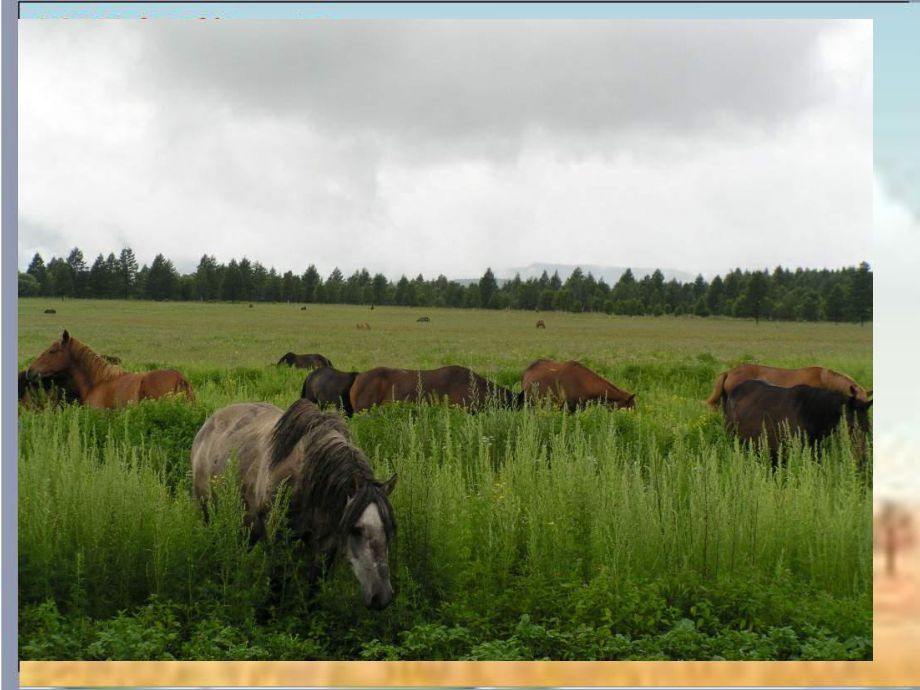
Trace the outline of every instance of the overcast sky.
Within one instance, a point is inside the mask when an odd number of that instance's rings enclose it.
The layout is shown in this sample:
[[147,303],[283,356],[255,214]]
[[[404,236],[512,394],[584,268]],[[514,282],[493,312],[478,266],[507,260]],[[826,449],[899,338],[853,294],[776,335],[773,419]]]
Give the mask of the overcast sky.
[[347,273],[362,266],[388,275],[479,276],[485,268],[544,262],[663,267],[712,274],[737,266],[844,266],[872,258],[872,21],[544,20],[56,21],[19,22],[19,266],[24,269],[35,250],[48,259],[79,245],[91,264],[96,254],[131,246],[143,264],[162,251],[183,271],[192,271],[203,252],[225,261],[245,255],[268,266],[301,272],[313,262],[325,276],[336,265]]

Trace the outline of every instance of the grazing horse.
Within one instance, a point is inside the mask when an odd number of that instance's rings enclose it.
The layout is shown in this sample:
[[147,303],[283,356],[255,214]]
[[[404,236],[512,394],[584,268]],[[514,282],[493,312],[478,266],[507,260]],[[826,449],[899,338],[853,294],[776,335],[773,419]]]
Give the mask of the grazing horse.
[[27,376],[31,379],[66,374],[71,375],[83,405],[106,409],[124,408],[128,403],[150,398],[161,398],[171,394],[184,393],[189,400],[194,400],[194,392],[190,383],[175,369],[151,371],[143,374],[130,373],[119,367],[108,363],[87,346],[75,339],[65,329],[61,339],[53,342],[51,346],[30,365]]
[[360,372],[342,372],[330,367],[316,368],[305,380],[301,392],[301,397],[308,400],[318,406],[323,407],[330,404],[342,407],[348,417],[354,413],[350,401],[350,389]]
[[439,402],[446,397],[449,405],[457,405],[474,410],[481,409],[493,398],[499,406],[512,408],[520,406],[521,398],[509,390],[491,382],[463,366],[446,366],[432,370],[409,370],[380,367],[375,368],[358,375],[351,388],[350,396],[352,411],[357,412],[392,401],[418,401],[420,396],[432,402]]
[[47,309],[43,312],[46,314],[55,314],[57,313],[55,309]]
[[333,366],[330,360],[319,354],[307,354],[297,355],[291,352],[288,352],[278,360],[277,365],[286,364],[295,368],[308,369],[323,367],[331,367]]
[[618,388],[578,362],[572,361],[561,363],[546,359],[539,359],[525,369],[522,379],[523,394],[529,399],[547,398],[573,412],[578,406],[590,401],[600,401],[611,407],[620,408],[633,408],[635,396]]
[[299,309],[302,311],[306,311],[307,309],[307,307],[305,306],[303,306]]
[[424,323],[430,322],[430,318],[426,316],[424,316],[417,319],[417,322],[426,322]]
[[383,609],[394,599],[389,577],[388,546],[397,525],[388,497],[397,482],[395,473],[387,482],[377,481],[363,452],[352,443],[347,425],[335,415],[320,412],[308,400],[297,400],[286,412],[268,403],[245,403],[224,407],[211,415],[196,435],[191,452],[193,495],[200,501],[207,517],[211,478],[224,474],[229,458],[236,456],[252,543],[265,537],[267,517],[282,482],[291,490],[288,517],[290,527],[307,548],[310,560],[310,580],[316,580],[325,565],[333,565],[336,552],[343,551],[359,580],[367,608]]
[[813,447],[836,429],[844,415],[849,429],[861,449],[865,452],[864,436],[869,430],[868,411],[873,401],[863,401],[858,398],[856,385],[851,386],[850,395],[806,385],[797,385],[789,388],[750,378],[736,385],[727,397],[723,410],[723,417],[726,430],[737,434],[742,440],[756,442],[766,433],[766,439],[774,464],[786,426],[790,434],[803,433]]
[[546,328],[545,324],[543,320],[538,320],[536,323],[536,328],[541,328],[545,329]]
[[743,364],[722,373],[718,376],[712,394],[705,402],[714,409],[718,408],[737,385],[744,381],[754,379],[765,381],[781,387],[792,387],[798,385],[807,385],[850,395],[851,386],[855,386],[857,399],[866,403],[872,394],[872,390],[866,391],[853,380],[847,376],[823,367],[809,367],[798,369],[785,369],[755,364]]
[[73,402],[80,402],[79,393],[71,376],[64,374],[40,378],[42,379],[29,381],[28,370],[23,370],[18,373],[18,400],[25,408],[34,408],[38,402],[46,402],[53,406],[67,405]]

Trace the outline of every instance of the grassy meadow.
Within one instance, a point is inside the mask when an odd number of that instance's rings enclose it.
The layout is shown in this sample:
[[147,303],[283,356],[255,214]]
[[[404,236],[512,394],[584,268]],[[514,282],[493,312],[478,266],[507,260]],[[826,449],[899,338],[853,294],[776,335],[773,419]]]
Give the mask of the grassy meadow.
[[[755,322],[742,320],[424,309],[285,304],[207,304],[19,299],[19,365],[23,368],[66,330],[99,353],[119,356],[128,370],[178,367],[195,385],[197,401],[148,401],[116,413],[82,409],[21,411],[19,449],[19,555],[20,653],[21,659],[512,659],[872,659],[872,596],[871,467],[858,464],[843,436],[829,440],[818,455],[791,443],[780,471],[724,434],[720,415],[703,406],[719,371],[745,361],[788,367],[823,365],[845,373],[872,389],[872,325]],[[522,370],[536,358],[577,359],[636,397],[636,410],[615,412],[593,406],[572,415],[543,407],[468,414],[456,408],[398,403],[357,415],[348,423],[379,477],[400,474],[392,500],[399,529],[389,557],[396,601],[384,612],[365,611],[354,574],[341,562],[314,591],[306,591],[298,545],[287,539],[280,510],[270,540],[249,548],[237,488],[231,480],[218,487],[216,518],[206,525],[189,496],[189,450],[200,425],[215,409],[237,402],[266,401],[284,408],[296,400],[307,371],[272,366],[285,352],[325,354],[339,370],[363,370],[379,365],[420,369],[458,363],[517,391]],[[280,598],[269,594],[270,574],[284,578]]]

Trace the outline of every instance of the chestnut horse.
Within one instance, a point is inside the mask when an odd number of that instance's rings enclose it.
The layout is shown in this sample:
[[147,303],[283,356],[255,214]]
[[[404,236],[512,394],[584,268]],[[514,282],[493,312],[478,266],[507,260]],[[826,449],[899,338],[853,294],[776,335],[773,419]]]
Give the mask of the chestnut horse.
[[849,396],[853,385],[856,390],[856,398],[862,402],[867,402],[872,395],[872,390],[867,391],[846,375],[821,367],[809,367],[798,369],[786,369],[754,364],[742,364],[717,376],[713,394],[704,402],[716,410],[740,382],[753,379],[765,381],[774,385],[787,388],[799,385],[806,385],[836,392]]
[[120,367],[109,364],[87,346],[73,338],[65,330],[60,340],[54,341],[50,347],[29,366],[28,371],[29,378],[54,376],[67,373],[71,376],[84,405],[106,409],[124,408],[128,403],[150,398],[161,398],[171,394],[184,393],[190,400],[194,400],[194,393],[191,385],[180,372],[173,369],[151,371],[143,374],[129,373]]
[[539,359],[531,364],[523,373],[522,381],[523,393],[528,400],[543,398],[548,398],[570,410],[589,401],[600,401],[614,408],[634,408],[635,394],[630,394],[618,388],[578,362],[573,360],[561,363],[546,359]]
[[350,400],[353,413],[392,401],[418,401],[420,396],[433,402],[439,402],[446,397],[449,405],[456,405],[472,409],[481,409],[493,398],[500,407],[518,407],[520,398],[509,390],[491,382],[462,366],[446,366],[432,370],[408,370],[379,367],[367,371],[357,376],[351,387]]

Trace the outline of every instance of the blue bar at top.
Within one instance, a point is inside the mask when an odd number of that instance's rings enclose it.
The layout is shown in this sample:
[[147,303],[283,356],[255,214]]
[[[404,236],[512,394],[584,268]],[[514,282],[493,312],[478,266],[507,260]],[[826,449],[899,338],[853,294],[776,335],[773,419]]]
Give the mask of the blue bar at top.
[[858,18],[903,15],[910,3],[866,2],[853,4],[825,3],[678,3],[671,2],[599,3],[437,3],[261,2],[257,3],[135,2],[122,3],[30,2],[20,2],[20,18],[310,18],[323,17],[346,18],[559,18],[646,17],[692,18],[735,17],[781,17],[796,18],[844,16]]

